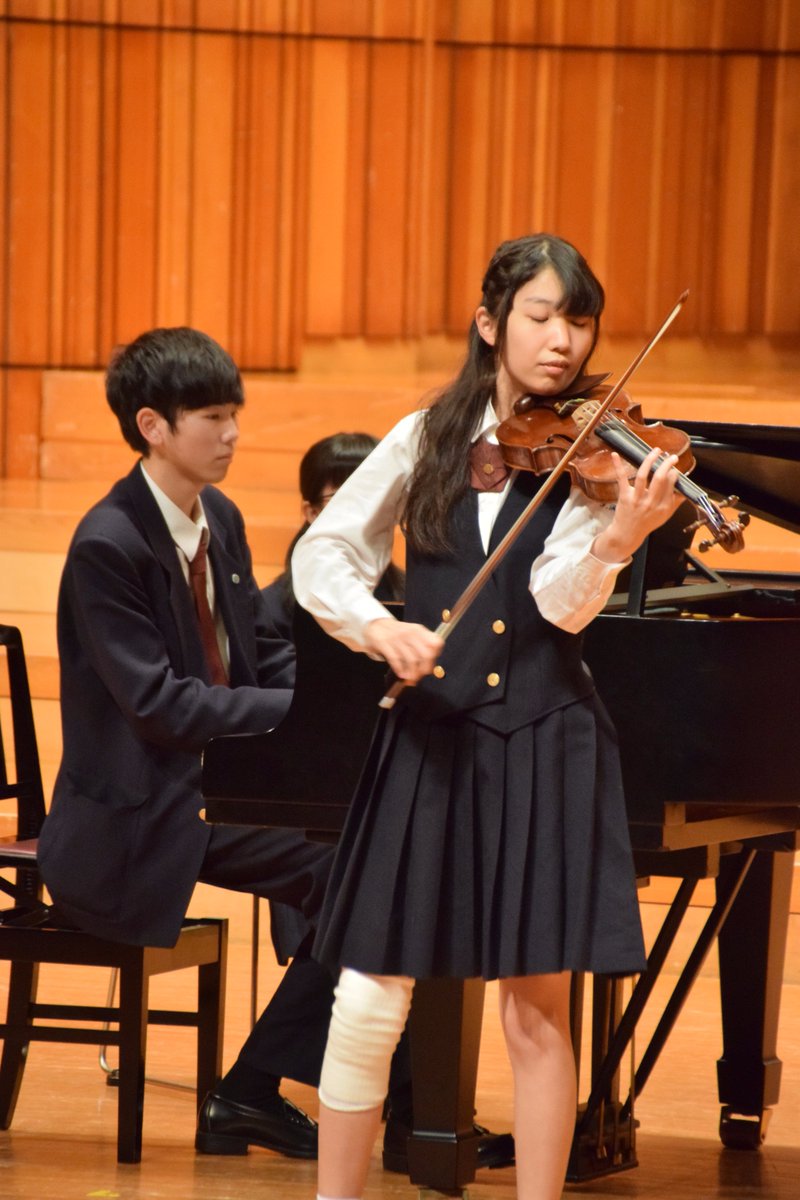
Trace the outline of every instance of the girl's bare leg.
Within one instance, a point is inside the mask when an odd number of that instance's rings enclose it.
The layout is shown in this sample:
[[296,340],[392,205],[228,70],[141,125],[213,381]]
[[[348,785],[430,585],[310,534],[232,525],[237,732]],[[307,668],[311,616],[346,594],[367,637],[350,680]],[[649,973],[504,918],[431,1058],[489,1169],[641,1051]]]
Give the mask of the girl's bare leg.
[[318,1188],[320,1196],[345,1200],[356,1200],[363,1195],[371,1154],[377,1135],[382,1111],[382,1106],[362,1111],[346,1112],[330,1109],[321,1102],[319,1113],[319,1155]]
[[391,1057],[403,1030],[409,1009],[414,980],[406,977],[369,975],[344,967],[337,983],[319,1089],[320,1100],[318,1194],[328,1200],[360,1200],[365,1185],[371,1152],[376,1138],[389,1077]]
[[557,1200],[561,1197],[575,1123],[577,1098],[575,1064],[571,1039],[569,1002],[571,975],[567,972],[559,974],[509,978],[500,980],[500,1014],[515,1084],[515,1129],[517,1192],[518,1200]]

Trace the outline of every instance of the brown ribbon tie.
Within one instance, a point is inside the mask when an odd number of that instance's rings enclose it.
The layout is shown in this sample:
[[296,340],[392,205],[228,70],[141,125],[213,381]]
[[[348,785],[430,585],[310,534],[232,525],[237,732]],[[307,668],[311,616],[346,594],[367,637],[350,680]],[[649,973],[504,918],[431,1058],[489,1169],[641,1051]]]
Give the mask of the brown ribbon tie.
[[502,456],[502,452],[499,445],[491,442],[482,435],[471,447],[470,456],[470,484],[473,489],[482,492],[498,492],[503,490],[510,472]]

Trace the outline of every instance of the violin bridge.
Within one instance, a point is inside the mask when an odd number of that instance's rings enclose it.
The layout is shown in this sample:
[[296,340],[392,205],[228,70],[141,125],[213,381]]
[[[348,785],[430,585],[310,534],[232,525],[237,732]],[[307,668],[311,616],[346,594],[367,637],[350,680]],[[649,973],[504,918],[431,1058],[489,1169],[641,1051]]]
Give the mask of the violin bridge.
[[576,426],[581,429],[589,422],[597,411],[600,405],[598,401],[594,400],[578,401],[577,405],[571,415]]

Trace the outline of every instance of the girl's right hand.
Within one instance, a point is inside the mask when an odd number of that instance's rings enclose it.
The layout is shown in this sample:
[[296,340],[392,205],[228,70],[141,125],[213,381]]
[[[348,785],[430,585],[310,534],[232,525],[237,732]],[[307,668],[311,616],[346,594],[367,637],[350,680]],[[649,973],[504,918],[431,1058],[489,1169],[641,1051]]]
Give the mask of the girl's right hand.
[[366,646],[369,651],[384,658],[397,678],[409,683],[413,683],[431,673],[444,646],[444,640],[423,625],[401,621],[391,618],[382,618],[370,622],[365,629]]

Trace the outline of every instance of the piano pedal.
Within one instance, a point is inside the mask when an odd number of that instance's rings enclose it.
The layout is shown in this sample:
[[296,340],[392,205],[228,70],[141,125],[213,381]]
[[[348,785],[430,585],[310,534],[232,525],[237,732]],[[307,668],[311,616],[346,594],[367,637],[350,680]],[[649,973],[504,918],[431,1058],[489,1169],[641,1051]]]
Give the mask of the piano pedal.
[[[636,1153],[636,1130],[639,1125],[639,1120],[630,1115],[619,1119],[624,1106],[618,1102],[605,1101],[602,1107],[602,1114],[598,1111],[597,1120],[593,1119],[584,1133],[576,1136],[573,1141],[566,1177],[568,1183],[579,1183],[634,1168],[639,1165]],[[584,1107],[578,1106],[578,1125]]]
[[738,1114],[732,1106],[723,1106],[720,1113],[719,1136],[724,1146],[731,1149],[751,1151],[758,1150],[765,1140],[772,1109],[766,1108],[759,1114]]

